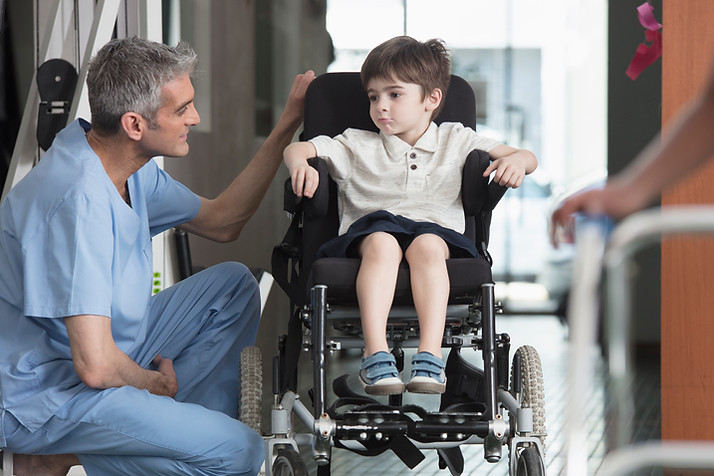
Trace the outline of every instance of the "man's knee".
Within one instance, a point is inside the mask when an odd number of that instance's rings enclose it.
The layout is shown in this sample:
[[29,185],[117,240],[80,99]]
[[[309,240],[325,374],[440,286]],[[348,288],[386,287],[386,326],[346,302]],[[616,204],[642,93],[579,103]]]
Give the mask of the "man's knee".
[[225,262],[212,267],[215,274],[215,281],[220,282],[229,296],[233,298],[238,298],[244,307],[259,306],[260,300],[260,294],[258,282],[248,267],[241,263],[235,262]]
[[257,475],[264,460],[265,451],[262,437],[258,433],[243,425],[240,430],[231,439],[232,444],[224,456],[226,464],[226,474],[235,475]]
[[239,262],[229,261],[215,265],[211,268],[220,273],[227,282],[238,282],[245,283],[246,286],[253,286],[257,288],[257,282],[251,270],[245,265]]

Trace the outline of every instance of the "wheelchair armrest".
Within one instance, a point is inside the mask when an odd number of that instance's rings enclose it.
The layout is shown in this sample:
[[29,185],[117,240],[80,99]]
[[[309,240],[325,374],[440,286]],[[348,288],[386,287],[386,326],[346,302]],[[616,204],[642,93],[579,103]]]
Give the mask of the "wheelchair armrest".
[[465,213],[468,216],[477,216],[483,212],[491,212],[508,189],[492,181],[488,183],[488,177],[483,177],[483,173],[489,165],[491,161],[488,153],[481,150],[473,150],[468,155],[465,163],[462,178],[462,200]]
[[488,184],[488,190],[487,199],[483,207],[483,211],[492,211],[498,203],[508,190],[509,188],[501,185],[492,181]]
[[289,178],[285,181],[284,188],[284,210],[293,214],[301,210],[312,217],[316,218],[325,216],[328,210],[329,198],[329,177],[326,164],[323,159],[316,157],[308,159],[308,163],[319,172],[319,183],[314,195],[310,198],[296,196],[292,189],[291,179]]

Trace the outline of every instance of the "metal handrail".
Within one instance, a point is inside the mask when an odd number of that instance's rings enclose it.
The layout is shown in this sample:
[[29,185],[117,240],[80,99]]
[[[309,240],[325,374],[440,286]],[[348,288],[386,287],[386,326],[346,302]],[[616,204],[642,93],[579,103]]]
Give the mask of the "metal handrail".
[[623,220],[613,231],[608,241],[606,226],[601,220],[586,220],[577,228],[576,257],[571,296],[568,307],[571,330],[569,372],[570,384],[566,441],[566,474],[579,476],[587,473],[586,435],[582,426],[584,409],[580,405],[589,380],[593,379],[593,370],[586,352],[595,343],[600,275],[605,276],[607,289],[604,318],[608,340],[608,369],[613,400],[613,420],[614,450],[606,456],[598,474],[612,476],[656,464],[690,468],[714,469],[714,445],[694,442],[659,441],[631,444],[631,421],[634,410],[633,398],[629,383],[631,364],[630,346],[631,292],[628,268],[635,253],[671,235],[714,233],[714,206],[702,205],[657,208],[639,212]]

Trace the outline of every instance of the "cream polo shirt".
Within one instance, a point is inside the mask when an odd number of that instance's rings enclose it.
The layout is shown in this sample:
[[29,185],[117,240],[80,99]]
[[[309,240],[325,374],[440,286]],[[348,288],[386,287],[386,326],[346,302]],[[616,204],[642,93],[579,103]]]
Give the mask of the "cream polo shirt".
[[340,219],[339,235],[344,234],[352,223],[363,216],[381,209],[417,221],[429,221],[462,233],[466,229],[461,196],[462,172],[466,157],[474,149],[489,151],[501,143],[492,139],[480,136],[474,131],[458,123],[432,124],[413,147],[396,136],[349,128],[337,137],[319,136],[309,140],[314,144],[318,155],[326,161],[329,173],[338,186],[338,207]]

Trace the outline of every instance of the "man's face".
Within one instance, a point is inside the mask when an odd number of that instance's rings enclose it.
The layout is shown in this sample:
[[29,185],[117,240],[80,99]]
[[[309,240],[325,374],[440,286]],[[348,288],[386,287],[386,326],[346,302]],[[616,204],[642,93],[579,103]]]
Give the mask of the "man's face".
[[185,156],[189,150],[187,138],[190,127],[196,125],[200,122],[200,118],[193,104],[194,90],[188,75],[184,75],[166,85],[162,91],[163,105],[157,112],[154,128],[147,129],[142,139],[142,143],[150,152],[151,156],[163,155],[177,157]]

